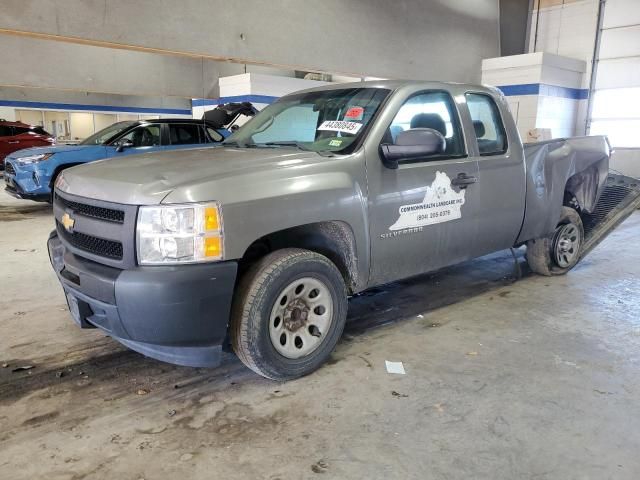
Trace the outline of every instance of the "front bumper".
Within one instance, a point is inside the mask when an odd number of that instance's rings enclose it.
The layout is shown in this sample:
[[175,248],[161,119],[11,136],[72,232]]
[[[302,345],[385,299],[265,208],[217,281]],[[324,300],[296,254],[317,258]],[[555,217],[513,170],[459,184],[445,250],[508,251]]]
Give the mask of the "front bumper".
[[5,166],[4,178],[5,184],[5,190],[11,195],[17,198],[39,201],[50,201],[51,190],[49,185],[51,178],[47,172],[34,168],[30,165],[24,166],[17,165],[17,162],[11,162],[8,157],[4,162]]
[[68,252],[54,231],[47,242],[50,260],[65,293],[70,310],[75,321],[82,328],[99,328],[126,346],[147,356],[170,363],[188,366],[215,366],[219,364],[223,343],[226,337],[237,268],[236,262],[175,266],[141,267],[125,270],[109,267],[83,258]]

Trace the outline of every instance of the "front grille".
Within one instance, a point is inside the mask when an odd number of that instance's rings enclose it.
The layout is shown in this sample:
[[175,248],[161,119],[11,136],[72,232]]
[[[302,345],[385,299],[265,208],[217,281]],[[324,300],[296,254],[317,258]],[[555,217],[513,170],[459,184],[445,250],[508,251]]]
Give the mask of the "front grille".
[[106,208],[76,202],[63,198],[56,194],[56,200],[65,207],[71,209],[74,213],[93,218],[121,224],[124,223],[125,216],[125,212],[121,210]]
[[5,162],[5,171],[7,174],[14,175],[16,174],[15,170],[12,164],[8,162]]
[[123,246],[121,242],[104,239],[78,232],[69,232],[57,221],[57,230],[68,243],[77,248],[93,254],[117,260],[122,260],[123,256]]

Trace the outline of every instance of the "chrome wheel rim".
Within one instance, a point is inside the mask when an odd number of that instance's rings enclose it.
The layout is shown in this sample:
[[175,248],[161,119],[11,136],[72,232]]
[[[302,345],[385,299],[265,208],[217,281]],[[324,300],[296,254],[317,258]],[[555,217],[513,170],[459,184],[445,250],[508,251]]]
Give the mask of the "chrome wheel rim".
[[572,223],[571,223],[560,226],[557,230],[554,239],[553,249],[555,262],[559,267],[564,268],[568,267],[574,264],[580,252],[580,248],[581,236],[578,227]]
[[272,344],[277,352],[287,358],[296,359],[309,355],[320,346],[329,332],[333,319],[333,299],[329,289],[322,281],[309,277],[305,277],[292,282],[279,293],[273,306],[269,320],[269,333]]

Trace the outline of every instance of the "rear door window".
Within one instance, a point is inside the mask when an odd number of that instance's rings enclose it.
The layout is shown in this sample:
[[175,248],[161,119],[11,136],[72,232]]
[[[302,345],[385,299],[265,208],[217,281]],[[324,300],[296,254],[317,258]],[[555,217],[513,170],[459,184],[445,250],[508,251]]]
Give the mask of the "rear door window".
[[169,124],[169,136],[171,145],[180,145],[197,144],[201,143],[200,134],[200,126],[196,124]]
[[13,135],[13,131],[12,127],[0,125],[0,137],[4,137],[11,136]]
[[36,134],[47,136],[51,135],[41,127],[37,126],[31,128],[30,131]]
[[483,156],[497,155],[504,154],[507,150],[507,139],[505,130],[499,110],[494,100],[489,95],[476,93],[467,93],[466,98],[474,129],[478,144],[479,153]]
[[203,137],[205,140],[204,144],[205,143],[216,142],[220,142],[224,139],[222,135],[212,127],[206,127],[205,129],[206,133],[203,132]]
[[13,135],[20,135],[29,132],[29,128],[21,127],[13,127],[14,132]]

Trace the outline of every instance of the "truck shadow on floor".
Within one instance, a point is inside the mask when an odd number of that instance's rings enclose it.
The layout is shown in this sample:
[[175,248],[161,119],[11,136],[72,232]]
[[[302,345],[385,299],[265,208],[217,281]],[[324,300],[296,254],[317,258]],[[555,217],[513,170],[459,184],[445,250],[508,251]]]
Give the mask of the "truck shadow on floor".
[[[38,390],[44,390],[39,396],[46,399],[72,391],[90,396],[101,395],[103,400],[116,400],[137,391],[159,390],[181,392],[206,384],[208,388],[239,384],[256,376],[242,365],[232,353],[224,353],[221,366],[213,369],[181,367],[156,361],[129,350],[106,336],[91,343],[82,345],[75,350],[40,358],[26,359],[0,359],[10,365],[0,370],[0,405],[14,402]],[[523,260],[523,251],[519,250],[517,254],[519,273],[510,251],[493,254],[433,273],[412,278],[372,289],[352,298],[349,304],[349,313],[343,341],[349,342],[376,328],[414,318],[418,315],[433,315],[433,326],[439,326],[434,311],[438,309],[511,284],[520,276],[525,277],[531,275]],[[32,369],[13,372],[13,366],[32,365]],[[335,355],[329,363],[335,364],[340,359]]]
[[46,203],[35,203],[25,205],[21,204],[11,205],[4,205],[0,204],[0,222],[9,222],[27,220],[37,217],[46,216],[52,216],[52,208],[50,204]]

